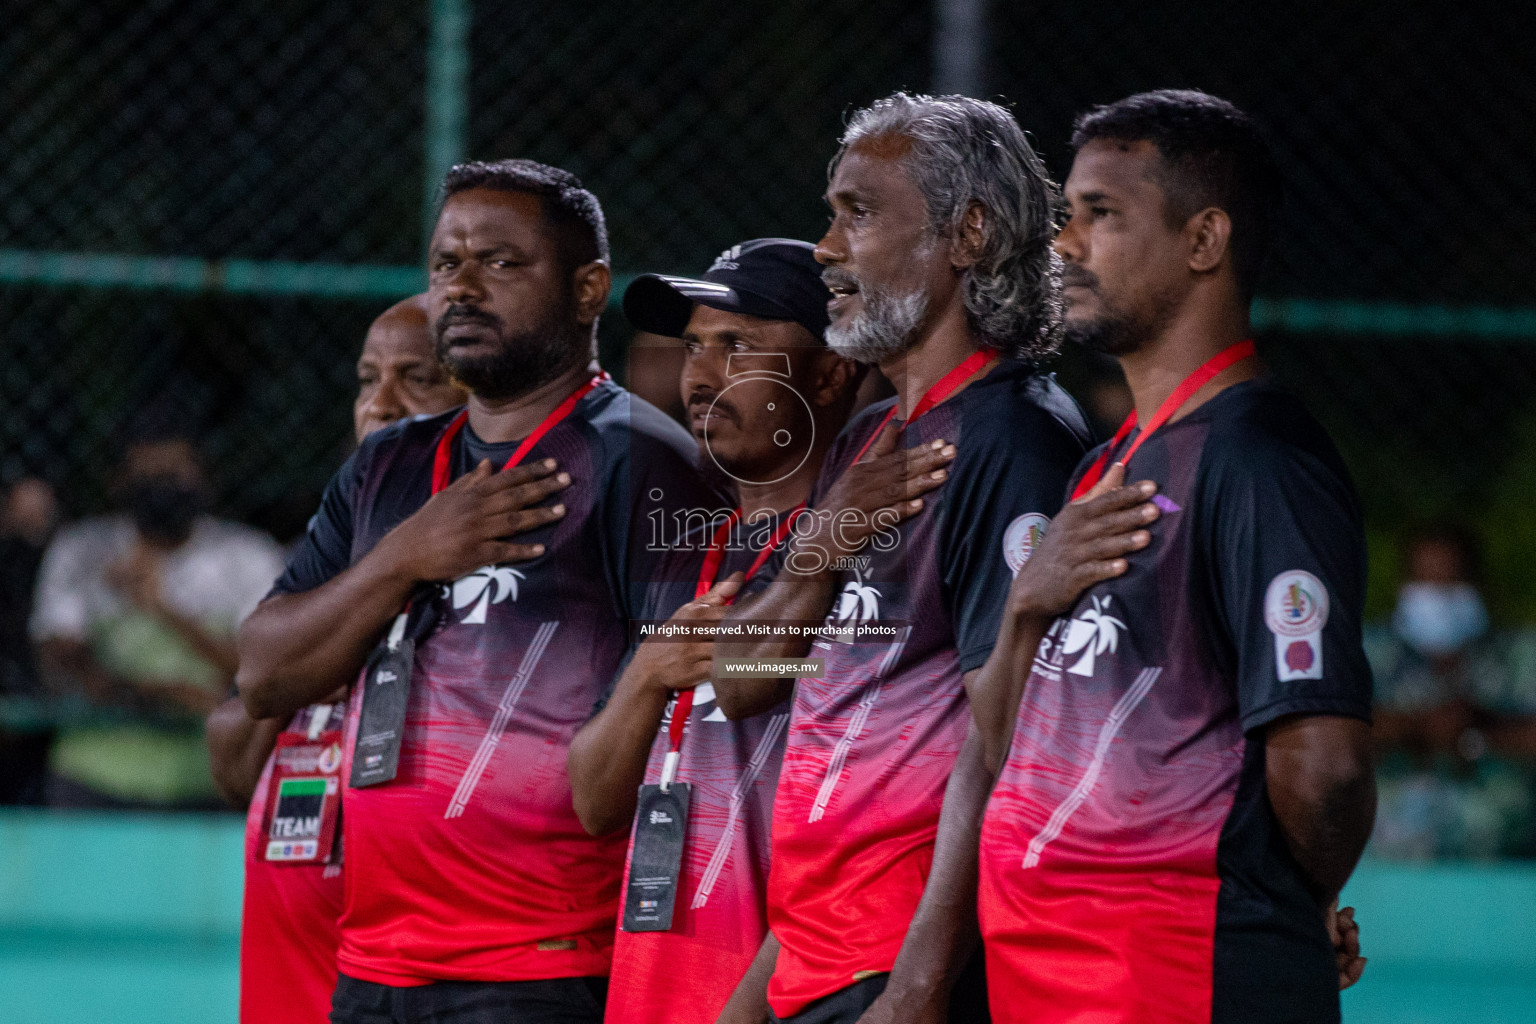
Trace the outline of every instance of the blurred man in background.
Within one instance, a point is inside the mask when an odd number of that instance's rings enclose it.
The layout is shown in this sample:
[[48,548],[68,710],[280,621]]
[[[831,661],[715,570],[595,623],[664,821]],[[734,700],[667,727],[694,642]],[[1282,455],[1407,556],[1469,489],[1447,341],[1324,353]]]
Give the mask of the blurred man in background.
[[1367,631],[1367,650],[1375,670],[1377,708],[1374,733],[1381,778],[1381,806],[1372,851],[1383,856],[1415,859],[1533,855],[1536,851],[1536,810],[1532,796],[1536,773],[1536,638],[1528,629],[1492,632],[1481,589],[1482,559],[1477,536],[1460,524],[1442,521],[1411,532],[1403,553],[1404,576],[1390,623]]
[[236,666],[234,632],[281,572],[282,552],[271,538],[244,525],[208,515],[212,490],[192,438],[177,429],[151,429],[137,435],[126,445],[113,491],[124,512],[80,521],[59,531],[43,559],[30,628],[45,682],[55,693],[82,696],[109,721],[62,728],[51,752],[47,802],[62,806],[212,807],[218,804],[202,733],[202,721],[232,684]]
[[[337,976],[338,921],[343,905],[340,845],[325,862],[284,863],[267,860],[275,745],[284,731],[296,741],[314,731],[317,738],[342,723],[346,700],[338,693],[336,702],[309,706],[288,719],[251,719],[237,696],[226,701],[208,718],[207,731],[214,776],[227,802],[248,808],[245,844],[245,888],[241,925],[240,1018],[243,1024],[301,1024],[326,1021]],[[464,403],[465,393],[437,362],[423,294],[396,303],[372,322],[357,364],[358,392],[353,408],[356,441],[405,417],[434,415]]]
[[[675,780],[690,790],[682,864],[669,928],[655,931],[624,915],[616,940],[605,1024],[710,1024],[721,1021],[758,1024],[767,1012],[765,991],[773,957],[760,955],[768,930],[766,904],[771,814],[788,719],[788,700],[741,721],[729,721],[715,702],[710,673],[712,643],[652,639],[642,644],[601,711],[576,735],[568,761],[576,808],[589,832],[606,835],[633,824],[639,786],[663,781],[672,749]],[[704,460],[728,478],[737,503],[734,513],[702,522],[663,569],[643,615],[646,620],[717,617],[739,580],[756,572],[783,542],[806,503],[826,452],[845,423],[865,371],[854,362],[838,357],[824,345],[828,294],[809,243],[762,238],[731,247],[697,280],[646,274],[625,292],[624,313],[640,329],[681,339],[680,397]]]
[[1428,759],[1438,754],[1455,755],[1463,748],[1474,757],[1483,743],[1470,733],[1474,708],[1468,676],[1471,654],[1489,631],[1489,618],[1478,584],[1481,554],[1471,533],[1452,524],[1437,524],[1415,532],[1407,542],[1404,560],[1405,572],[1387,637],[1392,650],[1377,654],[1379,707],[1373,739],[1384,750],[1403,750]]
[[[7,709],[12,706],[7,697],[26,702],[36,698],[39,690],[34,655],[28,631],[37,576],[43,553],[57,526],[59,515],[58,502],[51,484],[39,477],[22,477],[6,488],[0,498],[0,700]],[[0,719],[0,804],[42,804],[47,753],[52,734],[51,729],[23,714],[13,718]]]

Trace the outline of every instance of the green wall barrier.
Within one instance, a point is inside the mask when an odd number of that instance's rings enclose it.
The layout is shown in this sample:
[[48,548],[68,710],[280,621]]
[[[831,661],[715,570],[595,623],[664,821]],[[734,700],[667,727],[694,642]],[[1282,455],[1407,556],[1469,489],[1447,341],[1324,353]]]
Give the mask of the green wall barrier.
[[[91,814],[0,809],[0,1021],[12,1024],[76,1021],[111,1024],[235,1024],[237,999],[242,819],[234,815]],[[1346,890],[1345,902],[1357,905],[1369,967],[1363,981],[1344,996],[1345,1020],[1355,1024],[1526,1024],[1536,1019],[1536,864],[1404,866],[1367,861]]]

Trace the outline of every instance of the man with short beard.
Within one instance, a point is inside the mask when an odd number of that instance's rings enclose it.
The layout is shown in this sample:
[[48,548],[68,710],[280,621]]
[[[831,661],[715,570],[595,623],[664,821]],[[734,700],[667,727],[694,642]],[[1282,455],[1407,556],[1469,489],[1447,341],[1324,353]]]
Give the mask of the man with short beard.
[[[435,415],[463,404],[467,394],[438,363],[424,293],[395,302],[370,324],[357,364],[358,391],[353,402],[355,442],[407,416]],[[221,794],[233,807],[246,807],[252,800],[259,778],[267,768],[272,747],[284,723],[280,718],[258,722],[246,716],[242,700],[233,696],[208,716],[207,729],[211,767]]]
[[[695,474],[693,440],[679,426],[611,382],[595,363],[595,331],[610,285],[606,232],[599,204],[572,174],[530,161],[463,164],[451,170],[430,247],[428,305],[441,363],[470,391],[467,407],[435,417],[405,421],[371,435],[333,480],[314,525],[283,577],[241,633],[240,691],[254,717],[286,715],[352,681],[378,647],[347,720],[356,748],[343,816],[348,881],[332,1022],[501,1021],[600,1021],[624,849],[622,837],[592,838],[573,814],[565,748],[613,681],[650,578],[649,516],[722,503]],[[405,687],[403,718],[390,719],[377,695]]]
[[[827,340],[834,352],[879,366],[899,393],[856,417],[830,451],[794,539],[767,586],[751,585],[732,620],[811,623],[810,636],[718,645],[723,653],[756,658],[811,656],[825,663],[820,675],[795,681],[788,742],[774,803],[767,948],[776,961],[767,996],[776,1019],[800,1022],[975,1021],[987,1016],[974,921],[975,843],[988,780],[970,725],[964,683],[988,659],[1012,573],[1025,561],[1087,445],[1087,427],[1076,405],[1037,366],[1057,345],[1059,310],[1051,238],[1058,201],[1054,186],[1011,115],[997,105],[968,98],[893,95],[853,115],[833,163],[826,195],[833,221],[815,252],[833,294]],[[721,707],[730,718],[752,715],[789,694],[790,680],[743,680],[721,674],[715,682]]]
[[1079,118],[1066,192],[1070,215],[1055,245],[1066,260],[1067,330],[1082,342],[1118,357],[1136,405],[1117,435],[1075,474],[1072,498],[1014,581],[996,649],[970,691],[990,765],[1002,765],[982,832],[980,910],[994,1015],[1024,1024],[1091,1020],[1218,1024],[1339,1020],[1339,989],[1360,976],[1352,925],[1331,907],[1369,837],[1375,804],[1370,745],[1371,675],[1360,643],[1366,560],[1359,509],[1346,469],[1323,429],[1296,400],[1263,375],[1249,338],[1249,302],[1280,211],[1280,181],[1273,159],[1253,119],[1226,102],[1195,91],[1161,91],[1133,96]]

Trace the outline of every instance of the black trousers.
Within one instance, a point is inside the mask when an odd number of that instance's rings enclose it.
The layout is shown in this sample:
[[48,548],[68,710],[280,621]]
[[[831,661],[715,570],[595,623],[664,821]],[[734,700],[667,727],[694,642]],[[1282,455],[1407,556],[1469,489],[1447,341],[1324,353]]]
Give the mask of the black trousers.
[[333,998],[330,1024],[602,1024],[608,979],[601,976],[514,982],[469,982],[441,981],[418,987],[396,987],[365,981],[340,974]]
[[[862,980],[818,1000],[789,1018],[772,1018],[779,1024],[854,1024],[883,992],[889,979],[888,974],[880,974]],[[968,963],[951,994],[949,1009],[949,1024],[990,1024],[983,956],[979,950]]]

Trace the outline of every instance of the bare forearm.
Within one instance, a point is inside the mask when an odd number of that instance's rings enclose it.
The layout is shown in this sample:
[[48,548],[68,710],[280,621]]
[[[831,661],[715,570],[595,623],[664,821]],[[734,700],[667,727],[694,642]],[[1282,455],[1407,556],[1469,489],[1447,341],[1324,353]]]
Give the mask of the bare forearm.
[[739,982],[717,1020],[716,1024],[766,1024],[770,1019],[766,990],[774,970],[780,946],[775,936],[770,932],[766,936],[758,953],[744,975]]
[[403,610],[416,581],[396,570],[385,552],[380,549],[318,588],[303,593],[278,595],[263,602],[244,623],[237,638],[240,660],[236,683],[249,714],[254,718],[284,718],[352,681],[391,620]]
[[635,812],[638,787],[643,783],[648,756],[664,714],[668,698],[667,691],[636,677],[642,675],[633,662],[620,680],[609,703],[575,735],[569,752],[567,765],[576,813],[588,833],[598,837],[619,831],[629,824]]
[[283,719],[253,719],[249,717],[241,700],[236,696],[225,701],[209,715],[206,725],[206,735],[213,777],[222,797],[233,806],[240,808],[246,807],[254,793],[266,761],[283,727]]
[[977,856],[981,820],[990,792],[991,775],[982,761],[980,737],[973,724],[951,774],[946,790],[939,822],[933,863],[921,900],[894,965],[887,991],[897,998],[914,1006],[944,1002],[980,939],[976,918]]
[[1005,614],[996,645],[984,666],[974,674],[968,675],[967,690],[973,718],[977,728],[983,762],[993,778],[1001,770],[1012,736],[1018,708],[1036,653],[1048,627],[1046,621]]
[[1355,720],[1322,716],[1285,721],[1272,726],[1266,740],[1266,779],[1270,802],[1290,850],[1320,906],[1326,906],[1337,896],[1358,862],[1373,828],[1376,800],[1375,781],[1370,759],[1369,725]]
[[1357,864],[1369,838],[1375,810],[1375,780],[1366,774],[1347,784],[1336,787],[1304,809],[1293,805],[1284,815],[1277,810],[1289,849],[1304,873],[1318,902],[1326,905],[1339,894]]

